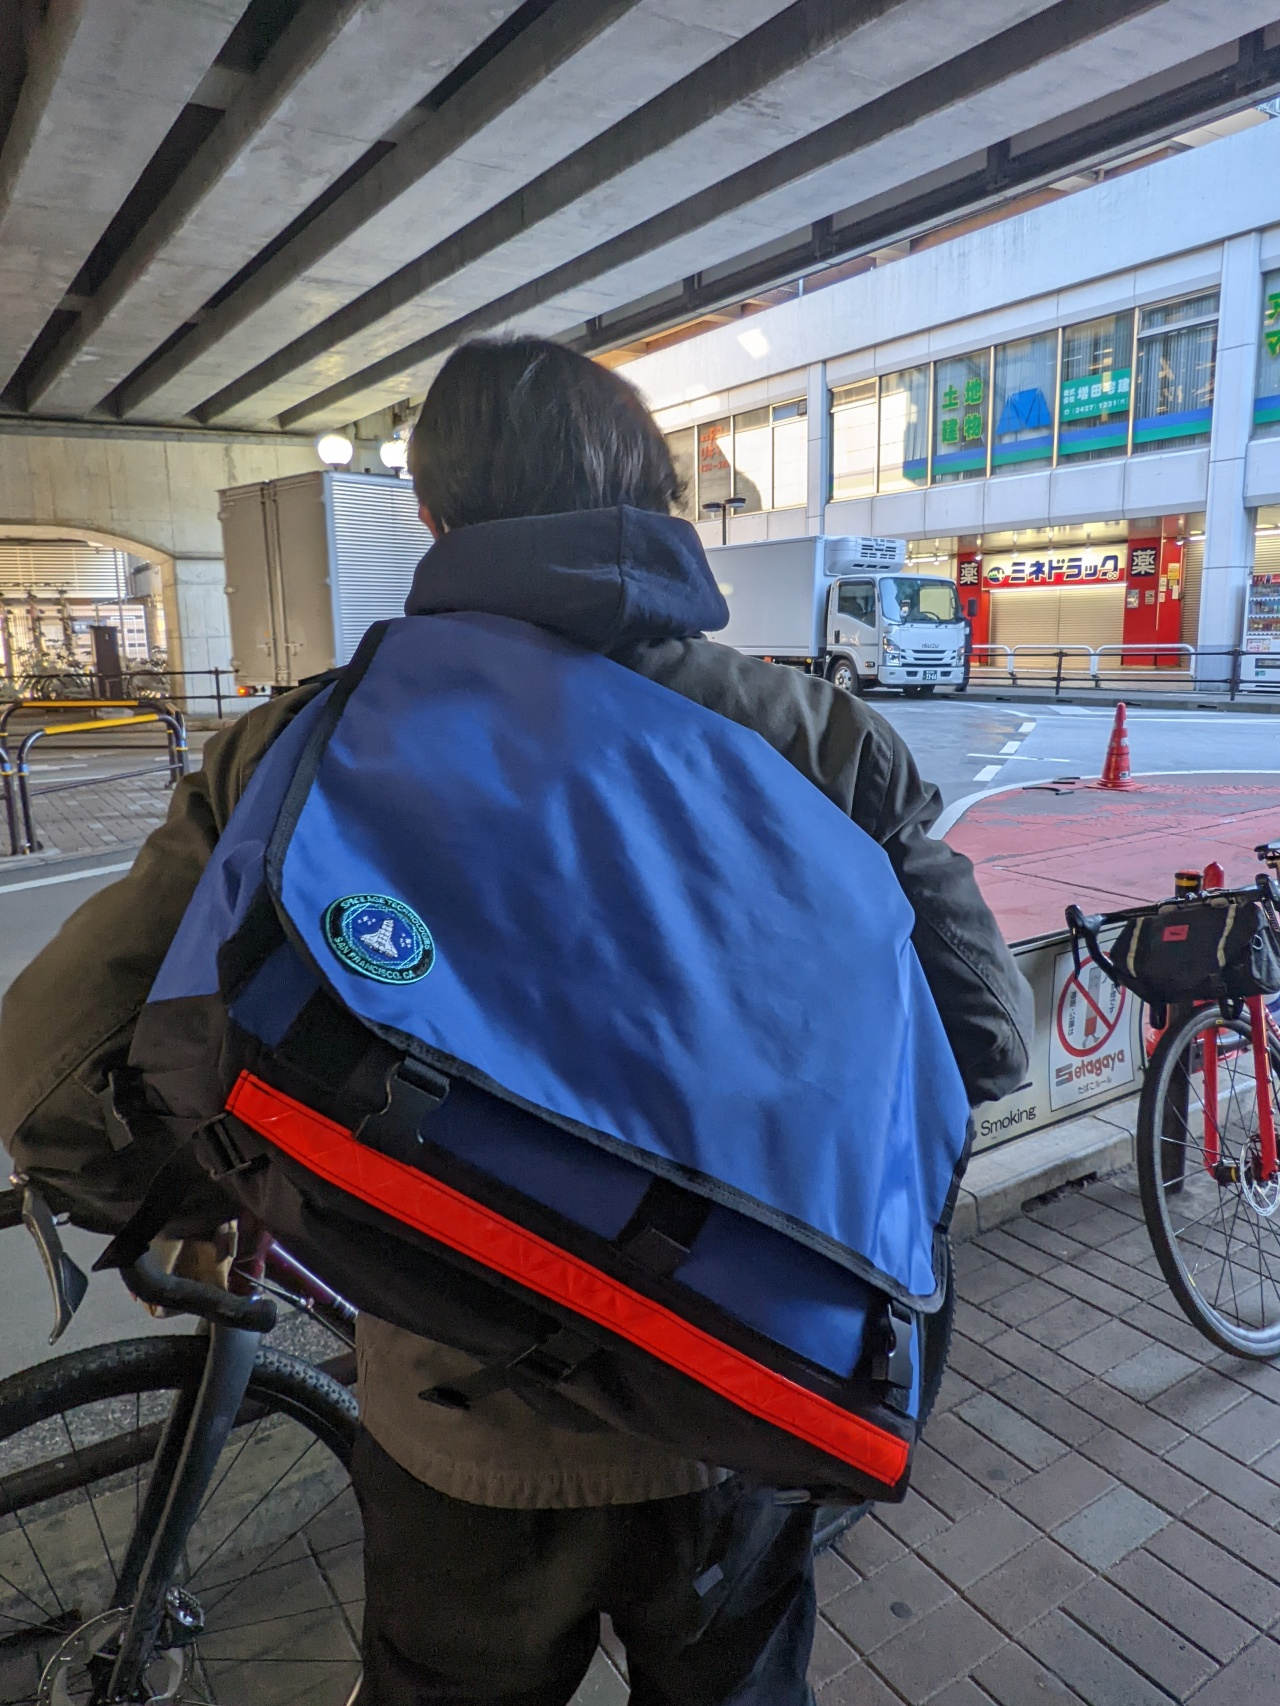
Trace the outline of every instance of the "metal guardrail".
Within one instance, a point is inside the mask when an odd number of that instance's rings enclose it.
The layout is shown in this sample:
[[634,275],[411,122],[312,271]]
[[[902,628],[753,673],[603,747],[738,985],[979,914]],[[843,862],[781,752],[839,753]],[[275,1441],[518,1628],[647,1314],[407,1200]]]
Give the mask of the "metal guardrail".
[[[160,725],[165,731],[168,786],[173,787],[186,774],[188,747],[184,718],[177,709],[154,706],[124,716],[42,726],[25,733],[14,755],[10,753],[5,736],[8,719],[15,707],[10,706],[0,716],[0,786],[12,857],[39,851],[42,847],[34,824],[30,778],[30,753],[43,739],[123,728]],[[114,773],[108,778],[80,778],[47,785],[41,793],[63,792],[78,788],[104,785],[155,772],[155,764]]]
[[181,671],[141,664],[135,670],[124,669],[118,677],[104,678],[87,671],[29,674],[16,678],[0,679],[0,704],[13,699],[38,702],[42,707],[87,705],[94,700],[158,701],[180,706],[185,714],[227,716],[232,707],[243,706],[246,700],[238,691],[234,671],[226,667]]
[[1041,645],[1027,643],[974,645],[970,648],[971,678],[979,683],[1003,675],[1011,686],[1052,686],[1056,696],[1065,687],[1109,691],[1121,686],[1146,686],[1216,693],[1234,701],[1242,690],[1242,659],[1247,655],[1243,647],[1200,648],[1188,643],[1139,643],[1111,642],[1095,648],[1081,644]]

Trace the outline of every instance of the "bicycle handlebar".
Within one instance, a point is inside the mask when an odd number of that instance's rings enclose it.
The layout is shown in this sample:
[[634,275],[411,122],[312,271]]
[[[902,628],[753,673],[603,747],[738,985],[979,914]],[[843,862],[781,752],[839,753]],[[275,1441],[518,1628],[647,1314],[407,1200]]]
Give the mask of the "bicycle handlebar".
[[[270,1297],[233,1293],[167,1272],[149,1251],[134,1264],[120,1270],[125,1285],[143,1303],[175,1312],[191,1314],[204,1320],[259,1333],[269,1332],[276,1322],[277,1306]],[[29,1223],[24,1208],[28,1193],[20,1187],[0,1191],[0,1231]],[[44,1236],[58,1242],[51,1218]],[[50,1261],[61,1254],[60,1247],[47,1253]]]
[[231,1293],[216,1287],[168,1273],[149,1251],[133,1264],[120,1270],[124,1283],[140,1301],[153,1306],[192,1314],[212,1322],[259,1333],[269,1332],[276,1322],[276,1303],[269,1297]]

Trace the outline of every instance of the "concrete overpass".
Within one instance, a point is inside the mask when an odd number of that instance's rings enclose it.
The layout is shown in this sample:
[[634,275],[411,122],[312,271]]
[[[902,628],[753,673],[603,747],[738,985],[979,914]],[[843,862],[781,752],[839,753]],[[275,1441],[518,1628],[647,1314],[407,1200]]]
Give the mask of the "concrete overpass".
[[297,433],[350,422],[420,393],[453,343],[480,332],[529,327],[598,350],[1037,187],[1280,89],[1280,0],[564,0],[17,0],[0,0],[0,416],[10,432],[28,422]]

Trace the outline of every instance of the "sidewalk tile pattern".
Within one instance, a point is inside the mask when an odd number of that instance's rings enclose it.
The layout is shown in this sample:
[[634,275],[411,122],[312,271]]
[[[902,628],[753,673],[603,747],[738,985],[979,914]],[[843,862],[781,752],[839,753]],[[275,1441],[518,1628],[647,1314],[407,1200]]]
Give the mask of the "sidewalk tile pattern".
[[952,1364],[905,1504],[881,1507],[848,1530],[820,1566],[821,1604],[812,1678],[819,1706],[1026,1706],[1063,1701],[1098,1706],[1272,1706],[1280,1697],[1280,1369],[1223,1356],[1193,1332],[1166,1291],[1152,1258],[1131,1174],[1082,1190],[1072,1190],[956,1250],[962,1306]]

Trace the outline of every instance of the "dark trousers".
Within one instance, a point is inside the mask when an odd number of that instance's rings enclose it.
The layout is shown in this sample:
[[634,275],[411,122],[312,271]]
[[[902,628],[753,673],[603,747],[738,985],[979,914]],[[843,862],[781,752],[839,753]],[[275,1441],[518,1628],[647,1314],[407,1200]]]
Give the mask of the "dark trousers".
[[510,1510],[458,1502],[414,1480],[362,1432],[351,1468],[364,1519],[366,1588],[362,1706],[480,1706],[567,1706],[592,1660],[602,1611],[608,1613],[627,1652],[632,1706],[812,1706],[805,1677],[815,1624],[811,1511],[783,1506],[735,1481],[690,1496],[612,1507],[560,1510]]

